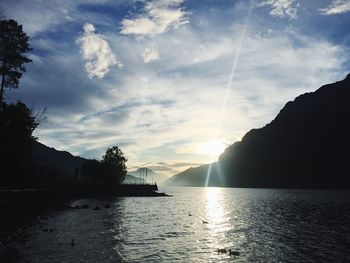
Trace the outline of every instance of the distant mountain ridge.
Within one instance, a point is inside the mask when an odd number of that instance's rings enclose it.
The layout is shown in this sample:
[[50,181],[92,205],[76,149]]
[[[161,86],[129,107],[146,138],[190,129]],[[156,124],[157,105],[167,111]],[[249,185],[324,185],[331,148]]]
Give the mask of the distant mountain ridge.
[[162,185],[167,186],[194,186],[192,187],[209,185],[212,186],[222,186],[218,176],[209,176],[207,181],[207,175],[213,173],[213,171],[217,169],[217,163],[215,162],[211,164],[202,165],[197,167],[192,167],[171,177],[162,183]]
[[[209,185],[239,187],[303,188],[313,188],[350,189],[350,167],[349,163],[350,135],[350,73],[344,80],[323,86],[314,92],[302,94],[293,101],[287,103],[273,121],[262,128],[249,131],[241,140],[228,147],[223,154],[219,157],[219,161],[213,164],[209,173]],[[166,185],[190,186],[203,186],[206,180],[209,166],[205,165],[196,168],[192,168],[174,176],[165,182]],[[190,179],[195,176],[196,180]]]

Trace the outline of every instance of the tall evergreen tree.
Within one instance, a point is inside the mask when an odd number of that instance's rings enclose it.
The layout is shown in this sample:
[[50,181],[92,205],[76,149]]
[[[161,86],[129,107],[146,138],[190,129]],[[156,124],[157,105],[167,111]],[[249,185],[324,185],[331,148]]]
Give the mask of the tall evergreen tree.
[[33,61],[24,55],[31,50],[28,43],[29,38],[26,33],[22,29],[22,25],[19,25],[16,20],[9,19],[11,20],[0,20],[0,71],[1,79],[0,102],[0,109],[2,108],[2,104],[4,97],[4,88],[18,88],[19,80],[26,69],[24,65],[26,63],[32,62]]

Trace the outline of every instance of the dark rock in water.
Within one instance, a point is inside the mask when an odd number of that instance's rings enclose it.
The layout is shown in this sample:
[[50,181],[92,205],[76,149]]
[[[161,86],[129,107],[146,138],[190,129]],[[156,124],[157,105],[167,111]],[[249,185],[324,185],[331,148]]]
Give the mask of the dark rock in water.
[[216,252],[221,253],[227,253],[227,249],[223,248],[220,248],[216,250],[218,251]]
[[102,209],[99,207],[95,207],[93,210],[95,211],[100,210]]
[[208,221],[202,220],[203,225],[204,224],[208,224]]
[[50,227],[49,232],[53,232],[53,229],[51,228]]
[[44,232],[48,232],[50,230],[47,228],[42,230]]
[[106,208],[111,208],[111,205],[107,204],[103,207]]
[[240,252],[236,251],[232,251],[230,248],[229,253],[229,255],[239,256],[240,254]]
[[89,207],[89,205],[87,204],[85,204],[80,207],[83,209],[88,209]]

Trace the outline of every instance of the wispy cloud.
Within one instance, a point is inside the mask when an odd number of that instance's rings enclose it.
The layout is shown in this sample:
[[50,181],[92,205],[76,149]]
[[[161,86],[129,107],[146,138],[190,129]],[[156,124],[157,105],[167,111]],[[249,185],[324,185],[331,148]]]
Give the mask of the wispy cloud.
[[[157,35],[164,33],[171,29],[176,29],[189,22],[188,17],[188,12],[184,11],[181,6],[184,0],[154,0],[145,2],[141,13],[129,18],[124,18],[121,22],[120,33],[126,35],[133,35],[152,38]],[[141,55],[145,64],[159,59],[159,52],[155,44],[145,48]]]
[[340,14],[348,12],[350,12],[350,1],[348,0],[334,0],[328,7],[320,9],[318,10],[324,15],[329,15]]
[[108,73],[111,66],[117,65],[118,67],[122,67],[122,65],[117,59],[115,55],[112,51],[108,43],[105,39],[103,35],[95,32],[95,26],[89,23],[86,23],[83,28],[84,32],[75,42],[81,46],[81,52],[82,56],[86,62],[85,64],[85,68],[89,78],[102,78]]
[[128,34],[141,35],[153,35],[165,32],[172,28],[177,28],[182,25],[188,22],[186,15],[187,14],[181,7],[183,0],[153,0],[155,1],[146,2],[144,6],[142,14],[139,14],[134,17],[130,18],[126,18],[121,21],[121,27],[120,33],[128,35]]
[[147,47],[142,54],[143,60],[145,63],[149,63],[151,62],[159,59],[159,52],[157,48],[153,45],[152,45],[148,47]]
[[50,30],[54,28],[58,25],[71,21],[72,17],[68,13],[69,8],[70,10],[70,5],[65,4],[61,5],[54,1],[31,1],[20,0],[16,1],[0,1],[3,3],[7,3],[0,7],[3,13],[11,18],[17,18],[21,24],[23,22],[24,31],[31,36],[35,35],[43,31]]
[[10,0],[2,0],[0,3],[0,13],[6,17],[17,19],[19,23],[23,24],[23,27],[26,33],[31,37],[37,36],[44,32],[54,32],[62,29],[66,32],[67,29],[71,29],[72,24],[76,23],[81,23],[81,21],[87,21],[87,17],[89,17],[89,21],[94,23],[92,24],[103,23],[109,18],[98,16],[93,16],[91,13],[87,15],[88,14],[80,9],[86,5],[107,5],[114,8],[117,8],[128,0],[73,0],[75,1],[67,0],[62,0],[58,1],[52,0],[48,0],[44,1],[40,0],[18,0],[14,1]]
[[295,0],[267,0],[257,5],[260,6],[270,6],[271,10],[270,15],[277,17],[283,18],[284,17],[291,19],[296,19],[297,17],[297,10],[298,4],[295,4]]

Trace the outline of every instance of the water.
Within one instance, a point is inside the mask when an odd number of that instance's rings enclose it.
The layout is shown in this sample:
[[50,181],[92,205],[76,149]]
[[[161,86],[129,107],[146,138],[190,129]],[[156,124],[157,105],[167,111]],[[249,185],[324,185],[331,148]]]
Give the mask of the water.
[[[96,200],[92,199],[78,200],[75,204],[90,204],[90,209],[71,210],[61,211],[51,215],[48,221],[33,229],[31,236],[21,248],[21,252],[29,262],[194,262],[350,262],[350,192],[332,191],[284,190],[258,189],[210,188],[167,188],[162,190],[173,195],[173,197],[121,198],[110,200]],[[218,254],[217,248],[225,248],[238,251],[241,255]],[[111,204],[111,208],[94,211],[95,206],[103,207],[107,203]],[[74,237],[76,245],[72,248],[70,243]],[[42,232],[46,228],[53,228],[52,232]]]

